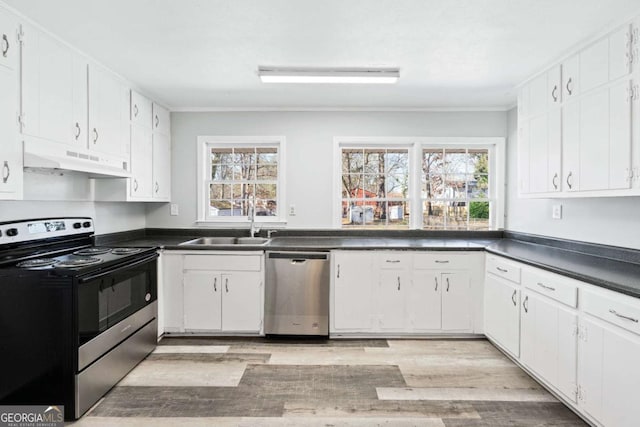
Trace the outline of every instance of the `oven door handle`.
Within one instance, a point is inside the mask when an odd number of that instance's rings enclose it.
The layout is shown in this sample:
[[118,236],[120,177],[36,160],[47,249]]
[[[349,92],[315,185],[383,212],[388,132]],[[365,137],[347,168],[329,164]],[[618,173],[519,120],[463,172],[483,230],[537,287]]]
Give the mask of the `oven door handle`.
[[108,270],[92,275],[79,278],[79,283],[85,283],[110,275],[133,268],[146,263],[155,259],[159,256],[156,252],[154,254],[138,261],[118,267],[118,268]]

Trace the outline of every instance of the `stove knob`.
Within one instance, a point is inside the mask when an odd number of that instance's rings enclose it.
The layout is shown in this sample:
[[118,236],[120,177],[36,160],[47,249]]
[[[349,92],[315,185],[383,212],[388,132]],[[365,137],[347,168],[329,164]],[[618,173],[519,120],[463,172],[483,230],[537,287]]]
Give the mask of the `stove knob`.
[[149,293],[148,292],[145,296],[145,301],[148,302],[149,302],[151,298],[151,294]]
[[79,222],[77,222],[73,224],[73,228],[76,229],[80,229],[82,226],[83,225]]
[[91,227],[91,222],[87,221],[82,224],[82,225],[84,228],[88,228]]
[[18,235],[18,230],[15,228],[9,228],[11,229],[7,229],[6,232],[5,232],[8,237],[13,237]]

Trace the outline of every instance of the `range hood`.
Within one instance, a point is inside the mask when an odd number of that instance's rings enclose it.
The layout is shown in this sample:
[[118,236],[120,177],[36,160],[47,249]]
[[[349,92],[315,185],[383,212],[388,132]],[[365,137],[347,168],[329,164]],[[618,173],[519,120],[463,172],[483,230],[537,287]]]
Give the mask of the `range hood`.
[[132,174],[128,171],[129,165],[127,159],[116,156],[93,152],[83,148],[40,140],[24,140],[24,167],[32,168],[64,170],[88,173],[90,178],[129,178]]

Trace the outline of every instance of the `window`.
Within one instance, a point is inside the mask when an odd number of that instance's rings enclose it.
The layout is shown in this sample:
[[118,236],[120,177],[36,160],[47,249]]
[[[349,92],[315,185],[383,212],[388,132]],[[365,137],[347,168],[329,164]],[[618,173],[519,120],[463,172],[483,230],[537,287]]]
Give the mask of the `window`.
[[224,222],[247,222],[251,208],[255,207],[255,220],[261,222],[271,222],[280,220],[280,214],[282,187],[280,177],[282,166],[282,150],[284,138],[234,137],[199,137],[199,221]]
[[498,229],[503,226],[503,216],[504,138],[366,138],[344,137],[335,139],[337,152],[335,157],[340,159],[339,192],[339,208],[335,209],[339,220],[335,225],[343,228],[370,228],[448,230],[481,230]]
[[421,199],[423,210],[423,229],[486,230],[491,228],[489,219],[492,201],[489,192],[490,171],[489,166],[489,149],[485,148],[474,149],[464,148],[441,148],[431,149],[425,148],[422,152],[422,192]]
[[409,164],[409,150],[405,148],[344,148],[342,152],[342,201],[341,205],[342,215],[342,224],[344,228],[370,226],[368,227],[408,228]]

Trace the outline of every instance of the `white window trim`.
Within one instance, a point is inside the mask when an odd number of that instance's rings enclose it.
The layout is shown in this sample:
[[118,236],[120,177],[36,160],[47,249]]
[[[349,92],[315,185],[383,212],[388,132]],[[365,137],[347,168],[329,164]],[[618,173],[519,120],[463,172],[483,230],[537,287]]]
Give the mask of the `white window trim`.
[[421,157],[423,148],[441,148],[472,147],[485,148],[489,149],[490,162],[493,166],[490,175],[490,194],[497,195],[494,209],[490,213],[490,221],[498,231],[504,228],[506,188],[505,177],[505,154],[506,141],[504,137],[370,137],[336,136],[333,140],[333,162],[334,168],[332,188],[334,196],[333,217],[332,222],[333,228],[341,229],[342,188],[341,177],[341,148],[357,148],[377,146],[405,148],[409,147],[409,170],[410,202],[410,220],[409,229],[422,229],[422,210],[421,203],[415,203],[421,200],[420,188],[421,170],[417,163]]
[[204,182],[208,179],[209,168],[206,162],[209,158],[208,151],[208,146],[213,145],[217,147],[262,146],[278,146],[277,210],[279,214],[275,217],[255,217],[255,222],[264,226],[273,225],[282,225],[286,223],[285,197],[286,193],[284,176],[286,172],[286,138],[282,136],[197,136],[197,210],[196,225],[203,225],[236,226],[240,224],[249,224],[248,217],[223,217],[215,218],[206,216],[207,187]]

